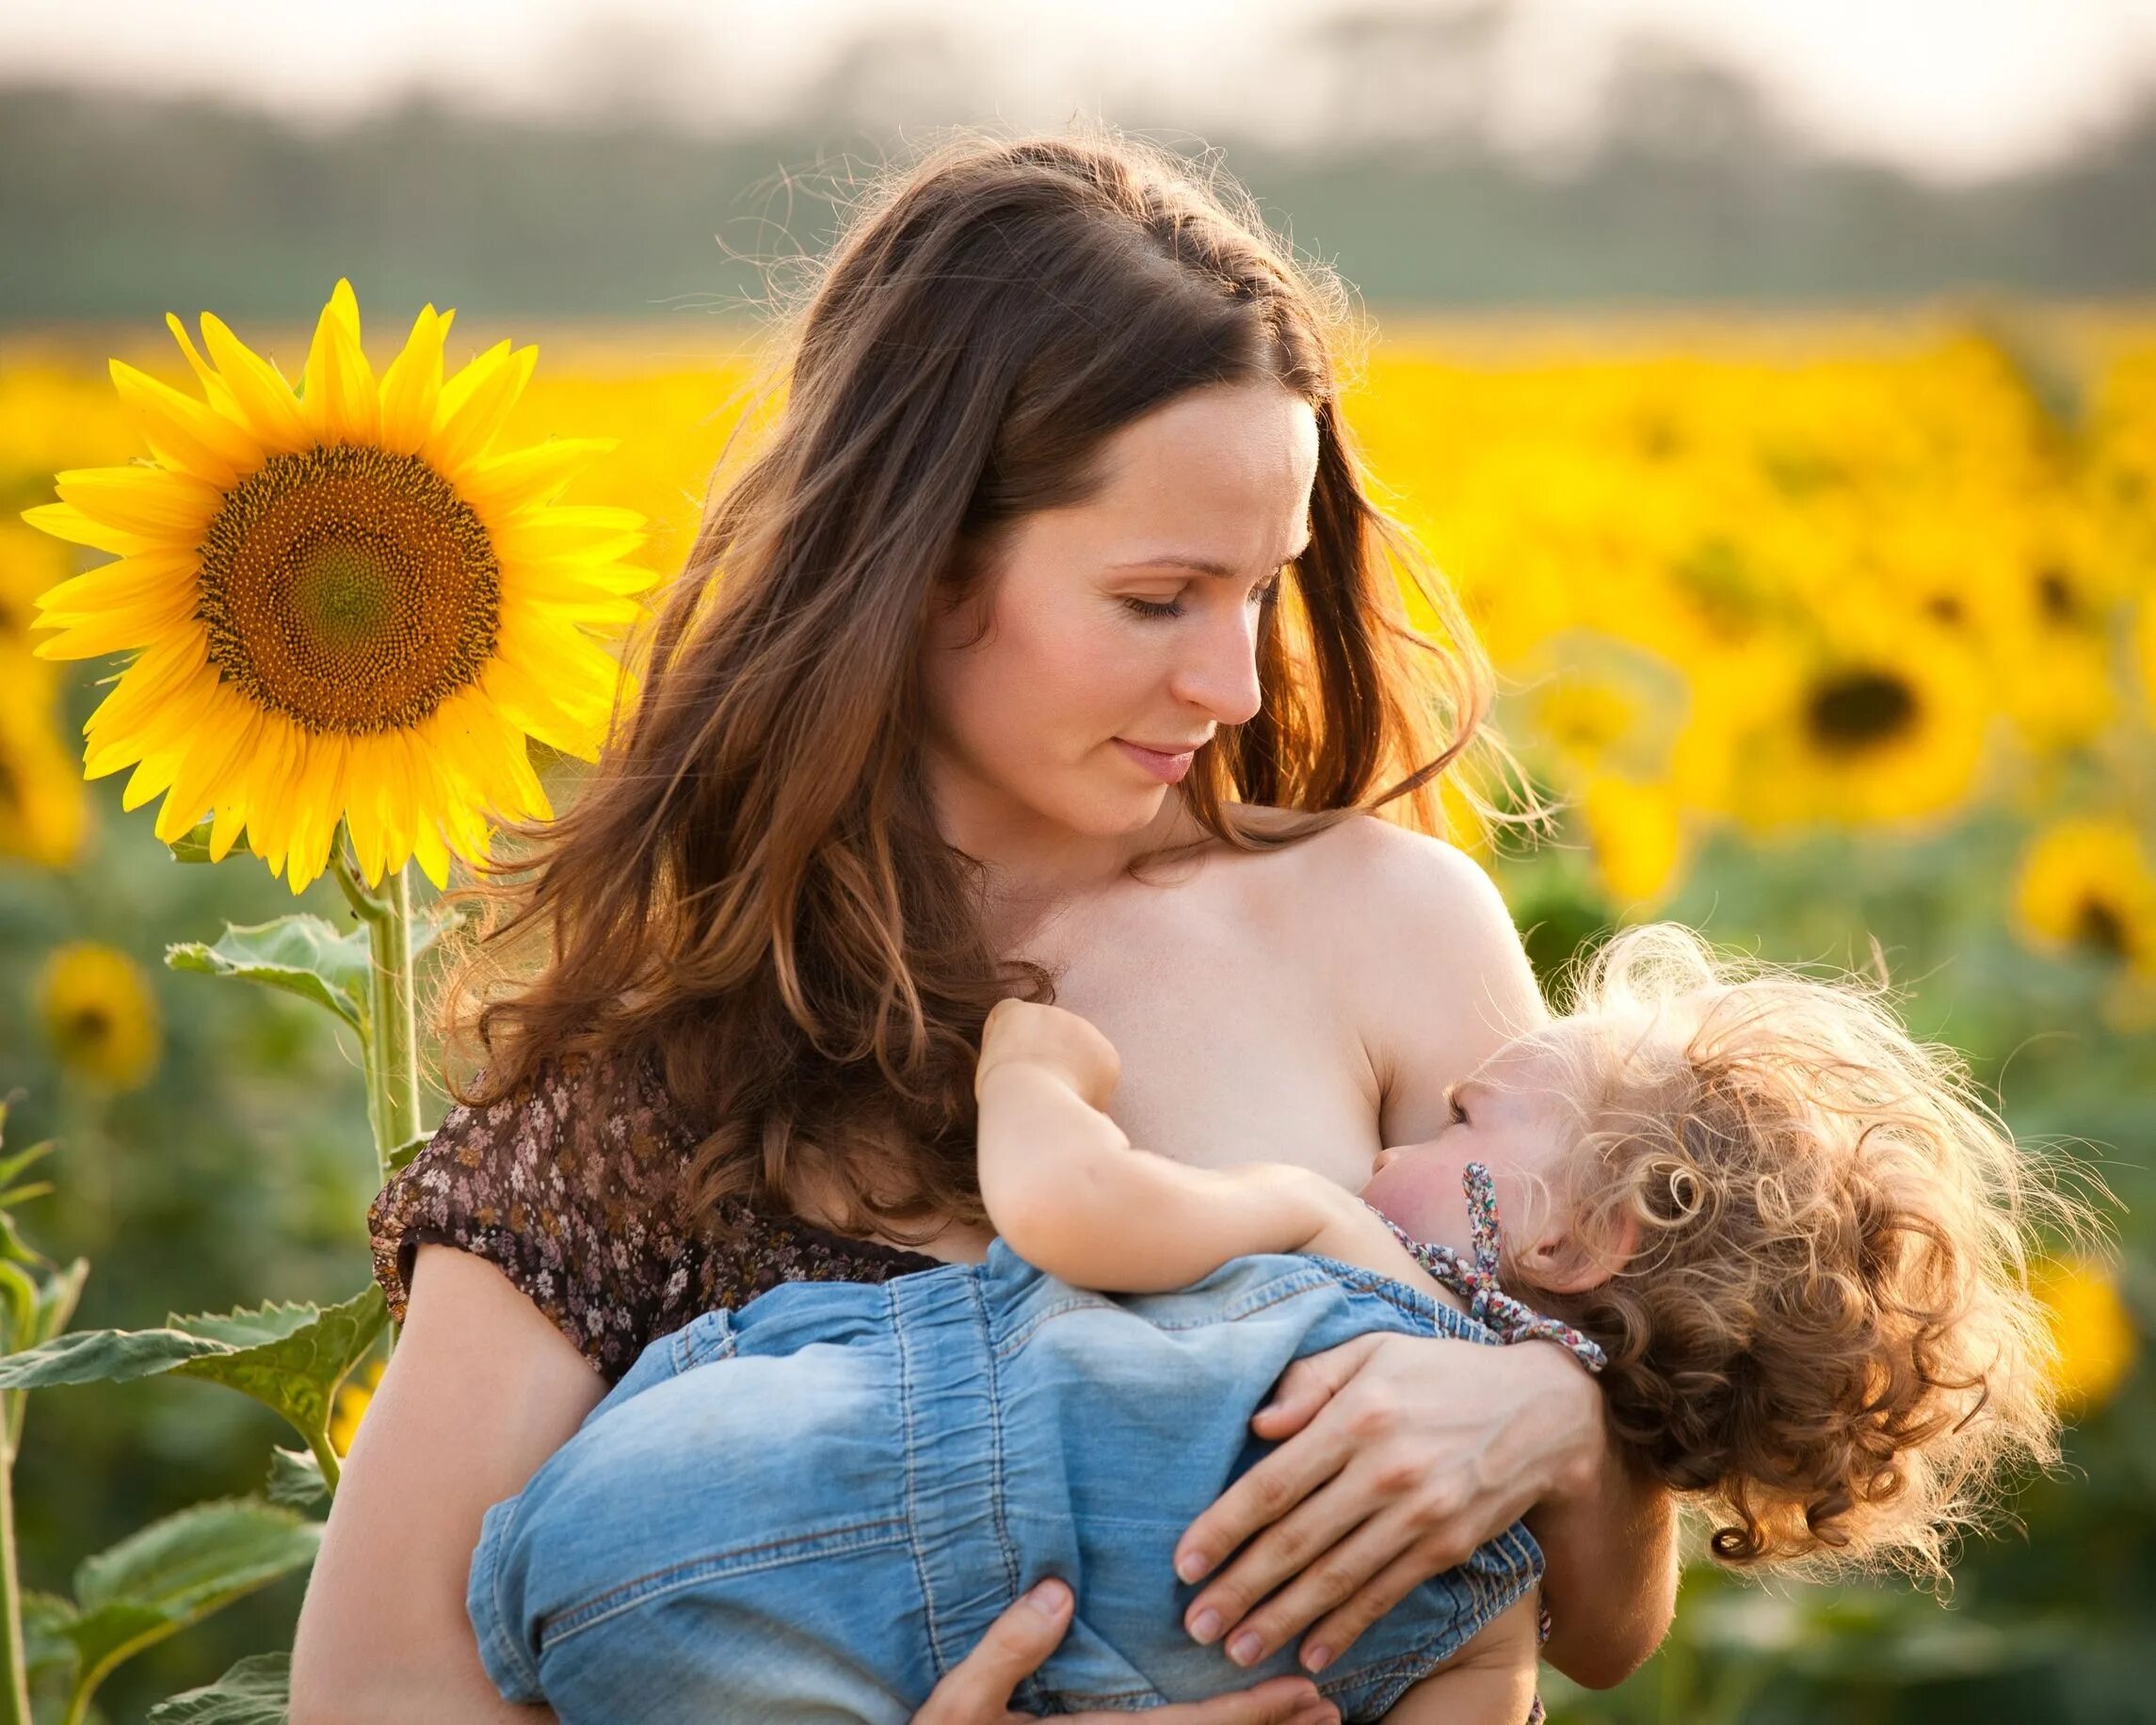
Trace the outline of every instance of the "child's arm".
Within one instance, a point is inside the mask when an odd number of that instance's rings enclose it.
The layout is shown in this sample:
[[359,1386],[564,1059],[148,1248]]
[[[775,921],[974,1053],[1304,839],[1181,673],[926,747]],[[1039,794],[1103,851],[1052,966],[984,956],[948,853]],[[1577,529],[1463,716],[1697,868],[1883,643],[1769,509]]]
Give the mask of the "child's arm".
[[1184,1286],[1242,1253],[1323,1249],[1372,1229],[1403,1266],[1414,1266],[1357,1198],[1315,1171],[1290,1165],[1256,1163],[1217,1169],[1198,1169],[1136,1148],[1099,1106],[1112,1094],[1119,1064],[1112,1046],[1086,1020],[1051,1007],[1006,999],[990,1014],[977,1073],[979,1180],[991,1224],[1014,1252],[1042,1271],[1077,1285],[1111,1292],[1160,1292]]
[[1537,1627],[1539,1610],[1537,1595],[1532,1592],[1494,1619],[1437,1671],[1413,1685],[1383,1716],[1392,1725],[1523,1725],[1533,1712],[1537,1674]]

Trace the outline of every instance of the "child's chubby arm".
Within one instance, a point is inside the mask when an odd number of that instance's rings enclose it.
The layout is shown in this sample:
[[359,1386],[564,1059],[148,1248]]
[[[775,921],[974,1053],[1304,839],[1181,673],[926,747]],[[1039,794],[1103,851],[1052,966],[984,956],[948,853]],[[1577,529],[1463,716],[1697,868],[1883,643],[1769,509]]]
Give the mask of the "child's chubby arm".
[[1201,1169],[1135,1147],[1102,1108],[1115,1088],[1120,1064],[1113,1045],[1086,1019],[1054,1007],[1006,999],[987,1019],[976,1076],[979,1180],[991,1223],[1012,1251],[1042,1271],[1073,1284],[1111,1292],[1160,1292],[1179,1288],[1246,1253],[1317,1251],[1422,1284],[1423,1272],[1359,1198],[1313,1170],[1276,1162]]
[[1384,1715],[1394,1725],[1522,1725],[1532,1716],[1537,1686],[1538,1596],[1532,1592],[1500,1614],[1439,1669],[1411,1686]]

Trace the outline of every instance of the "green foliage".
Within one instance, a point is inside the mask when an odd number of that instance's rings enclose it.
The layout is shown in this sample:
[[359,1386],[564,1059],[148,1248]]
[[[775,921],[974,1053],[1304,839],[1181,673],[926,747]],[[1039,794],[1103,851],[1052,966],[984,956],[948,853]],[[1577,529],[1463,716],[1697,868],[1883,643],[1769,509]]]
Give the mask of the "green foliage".
[[153,1707],[145,1717],[145,1725],[285,1725],[289,1677],[288,1653],[252,1654],[237,1663],[213,1685],[181,1693]]
[[67,1720],[78,1719],[96,1687],[124,1659],[273,1581],[312,1565],[322,1527],[289,1508],[248,1499],[196,1505],[153,1523],[77,1566],[72,1602],[43,1596],[39,1599],[36,1666],[64,1665],[69,1672]]
[[0,1389],[47,1388],[60,1385],[125,1381],[172,1371],[235,1388],[279,1412],[314,1442],[326,1428],[335,1392],[354,1364],[366,1356],[387,1323],[387,1308],[379,1288],[371,1285],[344,1303],[322,1310],[310,1303],[266,1303],[259,1310],[169,1318],[166,1328],[140,1331],[99,1330],[62,1334],[33,1349],[0,1360]]

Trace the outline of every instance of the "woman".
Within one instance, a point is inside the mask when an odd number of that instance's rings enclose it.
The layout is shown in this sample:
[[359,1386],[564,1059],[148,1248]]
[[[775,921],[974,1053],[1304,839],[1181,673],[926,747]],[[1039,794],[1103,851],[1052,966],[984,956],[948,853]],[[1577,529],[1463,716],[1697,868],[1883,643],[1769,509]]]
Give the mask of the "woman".
[[[1125,1054],[1117,1123],[1195,1162],[1294,1161],[1360,1187],[1380,1145],[1434,1134],[1444,1090],[1540,1007],[1517,938],[1487,877],[1434,832],[1437,777],[1474,743],[1488,681],[1457,612],[1433,584],[1448,646],[1408,632],[1385,553],[1416,555],[1368,503],[1338,409],[1327,293],[1183,160],[1118,140],[958,138],[901,175],[849,225],[783,351],[784,411],[747,465],[716,492],[684,582],[658,622],[638,702],[571,810],[539,832],[510,910],[444,1002],[445,1031],[475,1035],[487,1071],[375,1205],[377,1265],[405,1330],[346,1467],[294,1647],[293,1718],[529,1719],[486,1680],[462,1600],[482,1509],[519,1490],[652,1337],[788,1276],[875,1281],[988,1250],[971,1140],[973,1059],[987,1010],[1007,993],[1055,999],[1095,1020]],[[1561,1351],[1386,1334],[1297,1361],[1252,1432],[1282,1443],[1187,1530],[1174,1558],[1196,1592],[1185,1624],[1241,1665],[1296,1641],[1306,1668],[1524,1510],[1549,1558],[1550,1660],[1584,1683],[1616,1682],[1667,1626],[1675,1587],[1668,1501],[1612,1460],[1592,1386]],[[923,1721],[997,1720],[1070,1618],[1014,1604],[922,1709]],[[1166,1725],[1327,1717],[1302,1678],[1161,1713]],[[533,974],[509,978],[523,939],[547,943]],[[1447,952],[1444,975],[1400,955]]]

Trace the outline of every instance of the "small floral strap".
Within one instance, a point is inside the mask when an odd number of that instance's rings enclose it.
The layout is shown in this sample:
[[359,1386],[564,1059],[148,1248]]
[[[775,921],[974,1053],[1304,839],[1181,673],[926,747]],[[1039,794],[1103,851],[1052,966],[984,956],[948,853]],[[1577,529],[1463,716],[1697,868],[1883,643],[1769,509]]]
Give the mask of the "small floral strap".
[[1603,1350],[1577,1330],[1537,1313],[1502,1288],[1497,1282],[1501,1244],[1493,1179],[1486,1164],[1468,1162],[1462,1173],[1468,1201],[1474,1262],[1471,1265],[1446,1244],[1416,1241],[1375,1206],[1370,1206],[1406,1249],[1429,1274],[1469,1302],[1471,1314],[1507,1344],[1536,1339],[1551,1340],[1569,1350],[1590,1373],[1599,1373],[1607,1362]]

